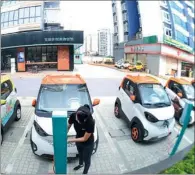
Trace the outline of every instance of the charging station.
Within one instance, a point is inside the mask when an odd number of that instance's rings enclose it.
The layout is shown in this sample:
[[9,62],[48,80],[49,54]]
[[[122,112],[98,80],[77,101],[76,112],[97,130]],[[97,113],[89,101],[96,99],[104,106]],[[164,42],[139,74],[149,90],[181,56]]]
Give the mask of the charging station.
[[182,139],[186,129],[187,128],[190,121],[191,112],[193,107],[194,106],[190,103],[186,103],[181,117],[180,120],[181,124],[183,125],[182,128],[182,129],[174,146],[171,153],[170,152],[170,156],[173,156],[176,152]]
[[65,111],[54,111],[52,114],[52,118],[53,136],[54,156],[54,161],[55,173],[58,174],[67,174],[67,112]]

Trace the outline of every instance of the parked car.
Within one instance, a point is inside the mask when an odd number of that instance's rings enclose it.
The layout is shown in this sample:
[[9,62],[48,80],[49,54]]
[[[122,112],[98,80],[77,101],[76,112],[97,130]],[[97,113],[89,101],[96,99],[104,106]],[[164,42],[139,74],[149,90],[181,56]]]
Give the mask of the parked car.
[[118,69],[122,68],[122,65],[124,61],[122,60],[120,60],[115,63],[115,67],[120,68]]
[[121,68],[127,69],[130,65],[131,64],[127,61],[124,61],[122,64]]
[[0,140],[2,145],[3,140],[3,136],[13,122],[15,119],[15,121],[19,121],[21,118],[21,106],[20,102],[17,98],[17,91],[11,79],[8,75],[2,74],[1,75],[1,136]]
[[134,66],[134,64],[129,65],[129,67],[128,67],[130,71],[144,71],[145,67],[141,62],[137,62]]
[[[89,92],[87,86],[85,82],[80,75],[65,75],[57,76],[53,75],[49,75],[44,77],[42,81],[38,95],[37,100],[33,100],[32,104],[35,108],[34,119],[34,123],[32,127],[30,140],[33,153],[36,155],[48,158],[52,158],[54,154],[53,145],[52,120],[52,112],[58,110],[62,111],[66,110],[68,113],[68,117],[82,105],[87,104],[91,107],[90,108],[93,118],[96,119],[93,107],[100,103],[100,99],[94,99],[93,103],[92,103]],[[67,147],[68,151],[67,158],[76,157],[78,153],[75,143],[68,143]],[[97,128],[95,125],[94,140],[94,149],[93,154],[97,151],[99,139]],[[76,133],[72,125],[68,133],[68,137],[75,137]]]
[[133,76],[128,74],[123,80],[119,88],[118,94],[115,103],[114,109],[114,113],[117,118],[124,118],[128,124],[131,131],[131,136],[133,141],[137,142],[148,141],[152,141],[160,139],[160,138],[168,136],[173,130],[175,123],[174,113],[174,109],[168,96],[164,88],[159,81],[152,77],[148,76],[137,75]]
[[191,83],[188,81],[184,79],[175,77],[172,77],[167,81],[166,86],[166,90],[171,99],[172,95],[173,97],[172,93],[174,93],[177,98],[173,99],[172,97],[172,101],[175,109],[175,117],[178,122],[179,122],[181,126],[182,124],[180,121],[181,116],[186,102],[193,104],[193,109],[191,112],[191,117],[189,125],[190,123],[190,125],[194,123],[195,121],[194,112],[195,108],[194,106],[195,94],[195,90]]

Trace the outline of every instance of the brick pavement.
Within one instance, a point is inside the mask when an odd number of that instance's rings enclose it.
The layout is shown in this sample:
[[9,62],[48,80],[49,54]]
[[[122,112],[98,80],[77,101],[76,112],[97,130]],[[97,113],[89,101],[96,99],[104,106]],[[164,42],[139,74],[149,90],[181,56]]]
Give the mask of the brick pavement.
[[[130,131],[129,129],[123,120],[115,118],[113,113],[114,103],[115,97],[106,98],[101,98],[101,104],[95,108],[97,112],[96,120],[100,138],[99,146],[97,152],[92,157],[92,164],[89,173],[92,174],[119,174],[133,171],[150,165],[158,162],[168,157],[168,153],[174,142],[176,138],[177,133],[173,132],[169,137],[157,142],[150,144],[138,144],[133,142],[130,136]],[[30,130],[25,135],[24,142],[21,142],[21,138],[24,133],[26,125],[28,125],[31,118],[34,108],[30,107],[31,103],[31,99],[26,98],[26,100],[22,100],[22,104],[26,104],[22,106],[22,118],[19,122],[15,122],[6,134],[4,142],[2,146],[1,153],[1,172],[5,174],[5,170],[12,173],[17,174],[45,174],[52,173],[52,162],[38,157],[33,154],[31,149],[30,142]],[[75,159],[68,163],[67,171],[68,169],[68,174],[79,174],[83,171],[73,172],[73,167],[78,164],[78,159]],[[184,139],[183,139],[179,149],[180,150],[189,145]],[[17,146],[19,142],[21,145]]]

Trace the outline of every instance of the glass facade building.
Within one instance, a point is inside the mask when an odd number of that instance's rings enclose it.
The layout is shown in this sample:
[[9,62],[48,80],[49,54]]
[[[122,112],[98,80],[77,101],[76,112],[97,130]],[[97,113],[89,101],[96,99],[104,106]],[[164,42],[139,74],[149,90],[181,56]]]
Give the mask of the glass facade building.
[[83,31],[65,31],[61,25],[60,16],[60,1],[2,1],[1,4],[1,70],[10,70],[11,64],[11,58],[15,58],[16,66],[17,71],[28,71],[28,68],[34,65],[51,65],[58,70],[74,70],[74,45],[83,45]]

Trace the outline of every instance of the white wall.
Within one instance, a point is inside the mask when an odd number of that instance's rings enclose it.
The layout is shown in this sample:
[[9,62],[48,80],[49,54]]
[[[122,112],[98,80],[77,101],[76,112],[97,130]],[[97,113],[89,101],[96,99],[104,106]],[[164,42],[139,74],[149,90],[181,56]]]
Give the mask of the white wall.
[[124,41],[124,34],[123,23],[122,10],[121,5],[121,1],[116,1],[117,14],[118,26],[118,39],[119,43]]
[[160,1],[138,1],[139,5],[141,18],[142,22],[142,29],[143,37],[151,36],[152,35],[157,35],[160,42],[161,41],[163,40],[163,28],[162,15],[160,5]]
[[166,57],[162,56],[159,55],[159,75],[165,75],[166,73]]

